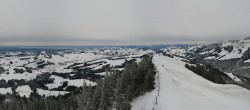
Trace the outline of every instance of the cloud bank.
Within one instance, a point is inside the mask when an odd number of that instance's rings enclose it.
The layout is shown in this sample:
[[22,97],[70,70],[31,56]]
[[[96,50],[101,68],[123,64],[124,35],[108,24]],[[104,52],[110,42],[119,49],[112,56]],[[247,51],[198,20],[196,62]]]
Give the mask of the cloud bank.
[[250,1],[248,0],[0,0],[0,45],[109,45],[150,44],[165,44],[171,42],[208,42],[230,39],[241,39],[247,36],[250,36]]

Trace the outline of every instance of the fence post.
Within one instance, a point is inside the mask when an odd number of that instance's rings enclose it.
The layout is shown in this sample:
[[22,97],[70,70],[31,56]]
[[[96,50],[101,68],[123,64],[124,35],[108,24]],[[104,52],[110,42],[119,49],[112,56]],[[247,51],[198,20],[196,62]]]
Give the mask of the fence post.
[[156,106],[158,104],[157,101],[157,96],[156,99]]

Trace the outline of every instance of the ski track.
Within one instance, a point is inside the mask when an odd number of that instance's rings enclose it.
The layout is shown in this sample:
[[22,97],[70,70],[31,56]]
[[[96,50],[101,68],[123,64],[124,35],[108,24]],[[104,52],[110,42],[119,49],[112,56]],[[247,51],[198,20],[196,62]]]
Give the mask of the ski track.
[[185,62],[180,61],[176,59],[163,56],[159,55],[154,55],[153,61],[159,73],[160,79],[160,91],[158,100],[158,104],[156,104],[156,99],[157,93],[159,86],[156,79],[156,89],[136,99],[132,103],[132,110],[154,110],[170,110],[249,110],[250,106],[250,91],[241,87],[234,85],[229,84],[225,85],[217,84],[211,82],[197,75],[189,70],[185,68]]

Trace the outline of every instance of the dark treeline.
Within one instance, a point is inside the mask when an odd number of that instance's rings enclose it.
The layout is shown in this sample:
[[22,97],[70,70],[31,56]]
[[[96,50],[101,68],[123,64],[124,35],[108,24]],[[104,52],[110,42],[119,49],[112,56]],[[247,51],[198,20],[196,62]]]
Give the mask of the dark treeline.
[[218,69],[213,67],[214,66],[208,65],[204,65],[200,64],[190,65],[186,64],[185,67],[190,70],[199,75],[210,81],[215,82],[213,83],[223,84],[232,83],[233,80],[226,74]]
[[233,74],[236,76],[242,81],[238,82],[240,81],[236,81],[228,76],[228,75],[216,68],[210,65],[204,64],[193,63],[192,65],[186,64],[185,67],[190,70],[206,79],[212,82],[219,84],[234,84],[250,90],[250,80],[249,78],[240,76],[241,75]]
[[97,80],[97,84],[95,86],[87,85],[84,83],[82,88],[80,92],[72,92],[69,94],[62,96],[54,97],[47,97],[38,95],[37,90],[31,90],[33,91],[29,98],[21,97],[17,94],[11,95],[0,95],[0,109],[3,110],[114,110],[112,109],[121,110],[130,110],[131,108],[130,102],[135,98],[145,93],[154,89],[154,83],[156,71],[154,66],[152,62],[152,56],[150,55],[145,56],[139,64],[135,62],[126,66],[126,67],[123,71],[113,70],[107,72],[104,78]]

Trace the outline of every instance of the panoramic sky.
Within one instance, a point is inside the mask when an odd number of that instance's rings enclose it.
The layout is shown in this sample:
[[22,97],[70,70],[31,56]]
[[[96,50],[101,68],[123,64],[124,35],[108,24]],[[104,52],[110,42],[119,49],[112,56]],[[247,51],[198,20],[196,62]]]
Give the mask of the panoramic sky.
[[222,40],[237,39],[241,39],[250,35],[250,0],[0,0],[0,45],[6,46],[11,45],[97,45],[107,45],[152,44],[184,43],[207,42],[216,42]]

